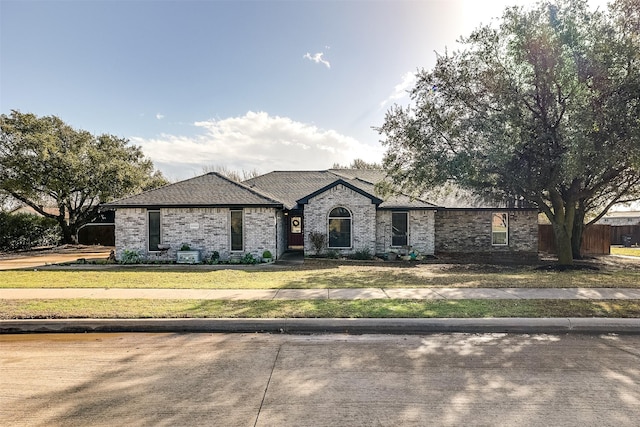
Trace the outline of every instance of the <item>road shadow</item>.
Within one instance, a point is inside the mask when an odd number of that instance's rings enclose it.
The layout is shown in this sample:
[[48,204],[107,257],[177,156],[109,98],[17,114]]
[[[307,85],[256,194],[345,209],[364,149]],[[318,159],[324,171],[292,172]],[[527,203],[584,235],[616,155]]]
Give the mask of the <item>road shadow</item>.
[[2,367],[5,389],[0,419],[6,425],[130,425],[135,426],[180,425],[270,426],[341,425],[599,425],[635,426],[640,415],[640,372],[637,367],[640,356],[640,337],[554,335],[462,334],[419,336],[358,336],[336,335],[304,336],[176,334],[170,335],[88,335],[83,336],[16,338],[10,354],[5,350],[12,344],[3,340]]

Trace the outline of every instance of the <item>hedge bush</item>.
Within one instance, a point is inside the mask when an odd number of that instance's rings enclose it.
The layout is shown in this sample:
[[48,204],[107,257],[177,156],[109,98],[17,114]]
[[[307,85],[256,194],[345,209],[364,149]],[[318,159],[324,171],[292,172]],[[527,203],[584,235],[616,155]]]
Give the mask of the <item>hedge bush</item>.
[[42,246],[57,245],[61,239],[61,231],[55,220],[25,213],[13,214],[5,212],[0,212],[0,251],[12,251],[29,249],[38,246]]

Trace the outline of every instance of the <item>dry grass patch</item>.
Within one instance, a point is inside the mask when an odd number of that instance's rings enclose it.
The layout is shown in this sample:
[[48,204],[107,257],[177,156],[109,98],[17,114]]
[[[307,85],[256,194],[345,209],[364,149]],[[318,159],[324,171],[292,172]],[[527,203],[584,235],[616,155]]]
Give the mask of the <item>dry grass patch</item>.
[[281,300],[257,301],[185,300],[112,300],[69,299],[65,300],[0,300],[0,319],[17,319],[104,318],[388,318],[477,318],[500,317],[608,317],[627,318],[640,317],[640,300],[608,301],[561,300],[459,300],[453,301],[431,300],[368,300],[364,301],[326,300],[285,301]]
[[610,251],[612,255],[620,255],[627,256],[640,257],[640,247],[612,247],[611,246]]
[[0,271],[0,288],[150,288],[205,289],[354,288],[374,287],[379,288],[426,288],[433,287],[492,288],[511,287],[522,288],[605,287],[640,288],[640,269],[613,269],[570,271],[561,272],[536,270],[533,266],[524,267],[442,264],[421,264],[404,267],[390,266],[334,265],[326,266],[258,269],[254,268],[239,269],[191,270],[154,269],[74,270]]

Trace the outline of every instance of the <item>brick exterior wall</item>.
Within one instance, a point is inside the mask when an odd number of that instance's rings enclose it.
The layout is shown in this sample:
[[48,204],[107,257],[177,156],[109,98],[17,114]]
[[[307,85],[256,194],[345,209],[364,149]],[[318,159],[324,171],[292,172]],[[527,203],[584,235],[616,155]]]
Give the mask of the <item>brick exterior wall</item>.
[[[124,249],[138,251],[144,260],[175,260],[177,252],[183,244],[188,244],[192,250],[199,250],[204,260],[215,250],[219,252],[221,259],[228,259],[230,255],[230,208],[160,208],[161,226],[161,242],[172,246],[167,252],[149,252],[147,240],[147,208],[120,208],[115,212],[116,259],[120,259]],[[276,228],[277,216],[275,208],[245,208],[243,229],[244,245],[244,252],[260,256],[264,250],[269,250],[277,257]]]
[[519,255],[537,257],[538,249],[538,215],[536,211],[521,210],[513,211],[508,211],[508,246],[493,245],[491,240],[492,234],[491,222],[493,213],[499,211],[483,210],[470,210],[438,210],[435,217],[435,253],[470,253],[499,258],[503,256]]
[[[433,255],[435,248],[435,210],[410,210],[408,219],[408,245],[421,254]],[[387,253],[391,249],[392,237],[392,211],[388,210],[379,210],[377,213],[376,224],[376,253],[380,254]]]
[[309,237],[310,232],[319,232],[328,235],[328,216],[331,210],[337,207],[343,207],[349,210],[352,216],[351,232],[352,238],[352,247],[343,249],[334,249],[343,254],[352,254],[359,250],[367,249],[373,254],[376,249],[376,207],[369,198],[343,185],[339,184],[310,199],[304,207],[304,216],[305,226],[304,247],[305,253],[311,254],[315,253]]
[[282,210],[278,210],[276,213],[276,223],[277,231],[276,229],[277,239],[277,249],[278,253],[272,253],[278,259],[287,249],[287,230],[285,222],[286,219]]
[[142,257],[146,257],[146,247],[147,235],[146,226],[147,222],[146,215],[147,210],[142,208],[130,208],[124,209],[118,208],[115,214],[115,235],[116,257],[119,261],[124,250],[134,250],[140,253]]
[[[537,211],[508,211],[509,223],[509,244],[505,246],[495,246],[491,244],[491,221],[493,210],[409,210],[409,245],[422,254],[454,253],[485,255],[499,259],[512,255],[537,257],[538,247]],[[200,252],[203,259],[209,257],[212,251],[217,250],[223,260],[230,257],[230,208],[160,208],[161,224],[161,242],[172,246],[167,252],[149,252],[147,240],[147,208],[118,208],[115,217],[116,258],[120,260],[124,249],[138,251],[143,259],[174,261],[177,253],[183,243]],[[391,246],[391,210],[377,210],[369,198],[342,185],[338,185],[312,198],[304,208],[305,234],[304,239],[305,253],[315,253],[308,234],[313,231],[328,234],[328,213],[335,207],[346,207],[352,214],[352,247],[338,250],[345,255],[367,248],[372,254],[388,252]],[[244,208],[244,252],[260,256],[264,250],[269,250],[277,259],[286,251],[286,218],[281,210],[270,208]]]

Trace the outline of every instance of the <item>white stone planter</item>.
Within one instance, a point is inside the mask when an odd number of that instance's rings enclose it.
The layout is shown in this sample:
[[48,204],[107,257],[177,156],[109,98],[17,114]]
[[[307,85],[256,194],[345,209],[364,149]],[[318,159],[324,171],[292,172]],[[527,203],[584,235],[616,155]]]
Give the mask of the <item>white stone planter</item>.
[[177,251],[177,264],[195,264],[201,262],[200,253],[199,251],[188,251]]

